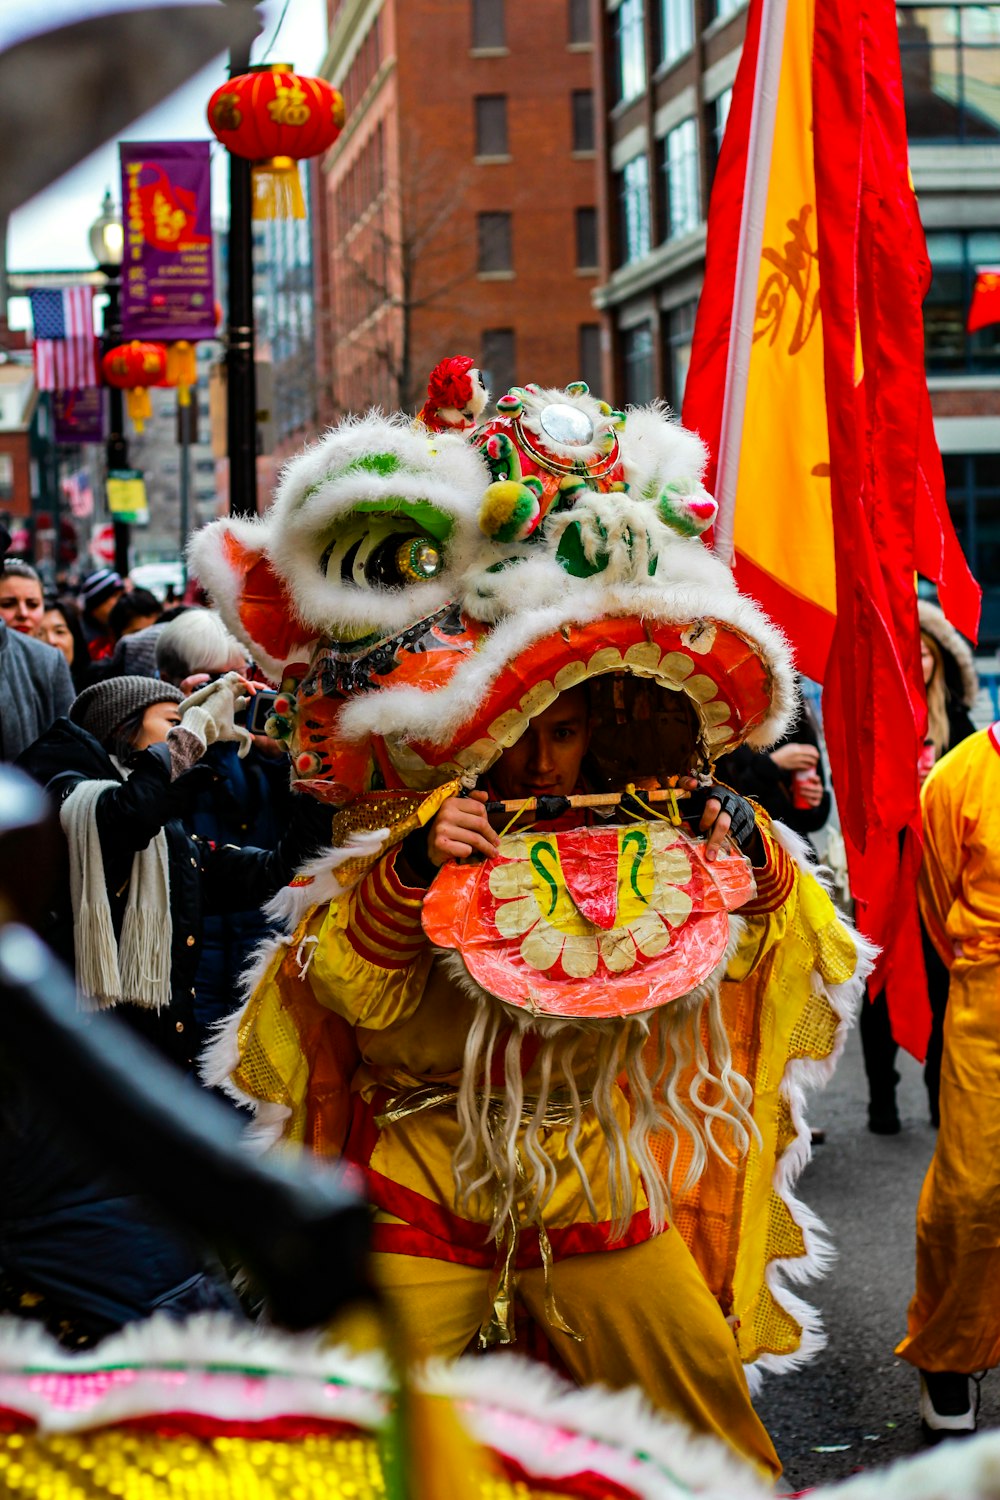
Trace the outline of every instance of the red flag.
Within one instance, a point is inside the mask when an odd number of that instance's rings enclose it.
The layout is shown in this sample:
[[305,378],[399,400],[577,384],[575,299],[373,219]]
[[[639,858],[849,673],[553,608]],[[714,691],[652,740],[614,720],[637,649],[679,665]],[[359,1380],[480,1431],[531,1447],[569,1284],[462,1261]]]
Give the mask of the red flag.
[[[896,1039],[922,1057],[930,1028],[914,898],[921,843],[916,760],[927,725],[913,577],[917,567],[939,583],[942,604],[958,627],[975,636],[979,592],[966,568],[947,511],[924,371],[921,303],[930,275],[909,174],[895,10],[889,0],[790,0],[784,38],[771,169],[757,282],[758,293],[736,497],[736,578],[768,608],[792,639],[802,670],[824,682],[824,721],[860,927],[884,949],[883,967]],[[684,404],[684,421],[698,429],[716,454],[725,427],[719,401],[733,364],[729,348],[733,303],[740,295],[735,246],[745,201],[755,201],[746,169],[759,62],[769,43],[761,35],[762,0],[751,0],[748,30],[709,215],[707,268]],[[802,308],[791,339],[773,332],[788,303]],[[825,411],[825,454],[818,433],[801,434],[815,410]],[[778,453],[785,483],[768,487],[765,476]],[[787,238],[775,233],[775,207],[781,206]]]
[[969,334],[989,325],[1000,323],[1000,268],[992,267],[978,270],[967,317],[966,327]]

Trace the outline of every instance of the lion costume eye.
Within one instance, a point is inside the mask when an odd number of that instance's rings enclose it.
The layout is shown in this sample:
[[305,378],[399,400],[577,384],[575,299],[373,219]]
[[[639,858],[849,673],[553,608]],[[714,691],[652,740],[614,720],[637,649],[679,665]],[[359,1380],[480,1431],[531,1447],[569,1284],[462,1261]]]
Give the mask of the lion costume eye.
[[360,534],[353,528],[335,537],[321,554],[320,569],[330,582],[351,584],[364,589],[397,589],[432,580],[440,574],[445,564],[444,548],[439,541],[425,533],[401,529],[397,521],[371,524]]

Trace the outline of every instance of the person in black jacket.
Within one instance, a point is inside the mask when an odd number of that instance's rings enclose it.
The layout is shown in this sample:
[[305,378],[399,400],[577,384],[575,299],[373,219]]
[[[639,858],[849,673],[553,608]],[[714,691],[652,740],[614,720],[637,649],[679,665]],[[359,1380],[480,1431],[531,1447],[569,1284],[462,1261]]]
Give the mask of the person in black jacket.
[[[202,1040],[195,1022],[195,976],[200,956],[204,913],[259,907],[288,882],[298,866],[330,840],[330,811],[306,798],[296,800],[283,835],[273,850],[216,846],[189,833],[184,823],[210,770],[198,765],[208,743],[223,739],[248,743],[250,737],[233,720],[244,693],[254,689],[232,673],[185,700],[178,689],[152,678],[120,677],[97,683],[75,699],[68,718],[60,719],[21,756],[19,762],[57,801],[69,851],[70,877],[44,936],[76,973],[78,986],[92,1009],[122,1006],[123,1015],[181,1068],[193,1071]],[[235,995],[239,976],[230,977]]]
[[719,780],[731,786],[743,796],[753,799],[773,817],[801,835],[819,832],[829,819],[831,808],[830,794],[825,784],[818,732],[805,700],[799,691],[797,712],[786,733],[769,751],[761,752],[742,746],[719,761],[716,769]]

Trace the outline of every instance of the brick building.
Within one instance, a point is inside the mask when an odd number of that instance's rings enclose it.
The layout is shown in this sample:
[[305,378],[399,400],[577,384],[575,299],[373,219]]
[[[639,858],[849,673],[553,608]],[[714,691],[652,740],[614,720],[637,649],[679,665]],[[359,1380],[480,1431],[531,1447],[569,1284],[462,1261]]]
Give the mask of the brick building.
[[326,161],[316,241],[317,339],[327,418],[374,402],[413,409],[422,399],[429,371],[444,354],[469,353],[481,364],[496,395],[516,379],[561,384],[578,377],[600,384],[600,325],[591,296],[598,274],[591,0],[329,0],[330,41],[323,74],[344,92],[348,124]]
[[33,459],[33,428],[36,438],[39,418],[37,395],[31,366],[13,362],[0,364],[0,522],[13,532],[18,522],[25,523],[31,515],[34,501],[39,497],[39,479]]
[[[605,385],[620,403],[662,396],[680,408],[704,263],[706,210],[713,171],[725,126],[747,15],[743,0],[596,0],[600,21],[596,99],[600,130],[601,281],[595,296],[609,323]],[[963,329],[976,266],[1000,263],[1000,4],[897,2],[911,163],[935,275],[925,305],[926,364],[938,438],[944,457],[949,503],[971,567],[984,587],[983,642],[1000,642],[1000,326],[969,336]]]

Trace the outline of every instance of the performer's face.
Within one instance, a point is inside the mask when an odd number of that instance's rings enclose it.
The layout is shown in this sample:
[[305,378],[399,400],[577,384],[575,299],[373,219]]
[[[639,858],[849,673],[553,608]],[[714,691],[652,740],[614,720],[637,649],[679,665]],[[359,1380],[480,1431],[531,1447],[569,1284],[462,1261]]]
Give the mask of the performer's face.
[[504,799],[528,798],[543,795],[569,795],[573,792],[590,739],[589,711],[585,690],[580,686],[564,693],[542,713],[532,719],[527,730],[515,744],[505,751],[490,773],[490,780]]

